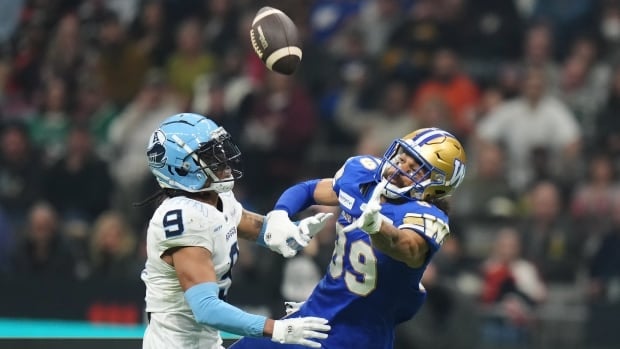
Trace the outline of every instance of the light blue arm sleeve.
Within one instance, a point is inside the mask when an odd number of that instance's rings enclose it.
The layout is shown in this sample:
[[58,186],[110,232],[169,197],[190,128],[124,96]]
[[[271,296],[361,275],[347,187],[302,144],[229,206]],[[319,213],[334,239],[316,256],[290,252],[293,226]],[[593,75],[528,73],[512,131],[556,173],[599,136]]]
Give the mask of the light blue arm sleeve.
[[191,287],[185,293],[185,297],[192,310],[195,317],[198,322],[226,332],[248,337],[262,337],[265,324],[267,317],[247,313],[225,302],[218,298],[218,293],[219,289],[216,283],[212,282],[206,282]]

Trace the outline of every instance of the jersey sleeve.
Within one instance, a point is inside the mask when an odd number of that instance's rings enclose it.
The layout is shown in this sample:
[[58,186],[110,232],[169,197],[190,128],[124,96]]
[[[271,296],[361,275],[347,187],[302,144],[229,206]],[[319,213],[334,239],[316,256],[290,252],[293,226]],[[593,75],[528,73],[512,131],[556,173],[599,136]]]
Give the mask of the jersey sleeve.
[[224,193],[220,193],[219,195],[222,200],[224,208],[225,213],[231,220],[235,226],[238,226],[241,220],[242,215],[243,211],[243,207],[241,203],[237,200],[232,191]]
[[400,229],[410,229],[414,231],[424,238],[429,245],[431,251],[430,255],[434,254],[440,247],[444,240],[450,234],[448,216],[442,211],[436,207],[424,201],[415,201],[404,211],[399,222],[394,223]]
[[214,252],[215,238],[222,228],[223,224],[222,218],[217,215],[206,208],[197,207],[192,205],[177,205],[177,206],[164,212],[161,221],[154,224],[161,224],[163,234],[159,243],[160,251],[162,253],[171,248],[192,246],[205,248],[211,252]]

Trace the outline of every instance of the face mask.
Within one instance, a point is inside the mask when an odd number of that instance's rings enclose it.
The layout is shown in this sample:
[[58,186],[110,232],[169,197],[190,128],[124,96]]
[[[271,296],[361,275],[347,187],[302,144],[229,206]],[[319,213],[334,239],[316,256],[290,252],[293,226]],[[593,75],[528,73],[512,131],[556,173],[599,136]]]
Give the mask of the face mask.
[[605,19],[601,24],[601,31],[603,35],[607,40],[614,41],[620,41],[620,19],[612,18],[610,19]]

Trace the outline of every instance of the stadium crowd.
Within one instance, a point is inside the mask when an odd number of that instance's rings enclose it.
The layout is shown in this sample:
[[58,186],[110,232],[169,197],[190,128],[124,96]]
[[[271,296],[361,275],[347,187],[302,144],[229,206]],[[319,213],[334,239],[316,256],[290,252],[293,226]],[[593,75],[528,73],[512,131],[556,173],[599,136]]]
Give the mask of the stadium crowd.
[[[150,134],[165,117],[184,111],[204,114],[225,127],[242,149],[246,176],[235,184],[235,193],[245,206],[266,213],[282,190],[301,179],[333,176],[337,165],[353,153],[381,155],[393,139],[418,128],[436,126],[453,132],[466,146],[469,157],[467,178],[451,199],[452,235],[424,277],[429,299],[421,312],[398,333],[399,348],[549,347],[602,348],[614,339],[608,319],[620,315],[620,56],[620,0],[318,0],[276,1],[224,0],[2,0],[0,8],[0,275],[54,278],[137,280],[144,265],[144,231],[154,207],[136,208],[131,206],[157,190],[146,165],[145,147]],[[308,295],[329,263],[335,234],[331,224],[298,256],[289,260],[243,242],[230,295],[232,302],[277,316],[283,313],[282,300],[301,301]],[[264,4],[280,8],[294,20],[303,38],[303,59],[299,70],[291,77],[269,72],[253,51],[248,36],[252,17]]]

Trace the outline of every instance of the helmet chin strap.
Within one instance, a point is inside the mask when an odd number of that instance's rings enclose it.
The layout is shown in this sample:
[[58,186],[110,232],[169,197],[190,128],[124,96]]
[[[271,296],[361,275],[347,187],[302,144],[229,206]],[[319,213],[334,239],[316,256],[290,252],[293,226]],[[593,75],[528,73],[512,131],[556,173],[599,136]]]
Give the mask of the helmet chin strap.
[[383,174],[385,174],[387,170],[388,166],[393,166],[388,161],[383,167],[382,172],[382,178],[388,181],[384,191],[383,195],[390,199],[398,199],[404,197],[410,197],[416,199],[422,199],[422,194],[414,190],[414,186],[413,184],[409,186],[403,187],[399,187],[396,185],[389,182],[389,178],[386,178]]
[[212,182],[209,186],[210,187],[205,188],[205,191],[214,191],[218,193],[222,193],[231,191],[234,187],[235,181],[234,183],[234,179],[231,175],[230,177],[216,182]]
[[234,186],[234,178],[232,174],[228,177],[223,179],[219,178],[213,171],[210,170],[202,160],[203,159],[198,159],[200,163],[203,167],[203,171],[211,181],[211,184],[202,191],[214,191],[218,193],[228,192],[232,190]]
[[414,186],[409,186],[401,188],[393,184],[388,182],[386,186],[385,191],[383,194],[384,195],[390,199],[398,199],[403,197],[404,196],[409,196],[409,194]]

